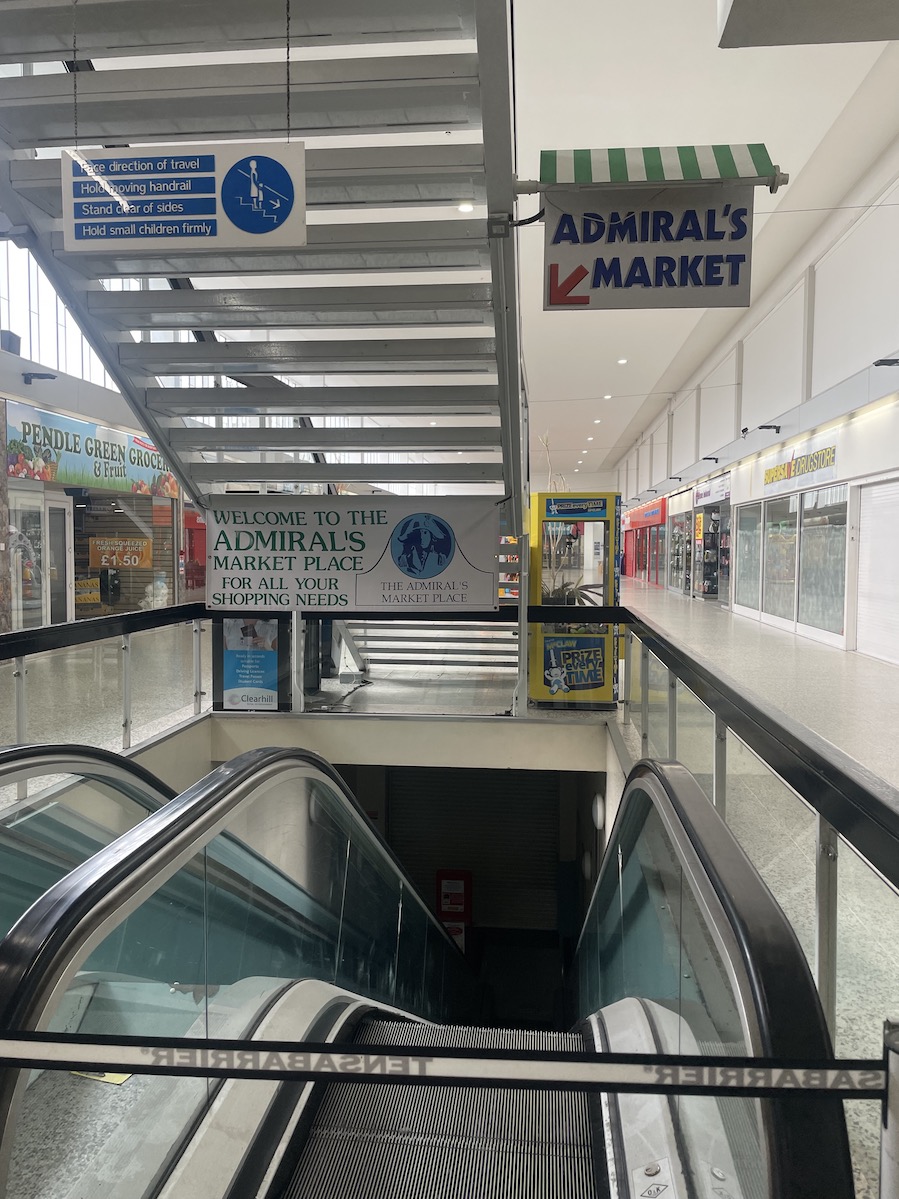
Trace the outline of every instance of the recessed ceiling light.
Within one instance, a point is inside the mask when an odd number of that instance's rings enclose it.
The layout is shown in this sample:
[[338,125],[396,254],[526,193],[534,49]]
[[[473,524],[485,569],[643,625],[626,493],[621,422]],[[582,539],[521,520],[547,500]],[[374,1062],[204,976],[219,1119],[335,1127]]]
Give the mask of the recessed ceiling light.
[[582,464],[582,460],[578,460],[578,463],[579,465]]
[[474,207],[473,203],[469,202],[463,202],[458,205],[458,211],[462,213],[470,213],[474,211]]
[[[613,396],[610,394],[606,394],[602,397],[606,400],[610,400]],[[597,423],[599,422],[594,422]]]
[[589,452],[588,449],[584,449],[580,452],[585,453]]
[[436,421],[432,421],[428,423],[432,426],[436,426],[437,424],[437,422]]
[[593,423],[596,424],[597,424],[601,423],[601,419],[594,419]]
[[579,473],[579,469],[577,467],[575,468],[574,469],[574,473]]
[[594,440],[594,436],[590,436],[587,438],[588,442]]
[[622,358],[617,360],[617,364],[619,365],[623,365],[627,364],[628,360],[627,358]]

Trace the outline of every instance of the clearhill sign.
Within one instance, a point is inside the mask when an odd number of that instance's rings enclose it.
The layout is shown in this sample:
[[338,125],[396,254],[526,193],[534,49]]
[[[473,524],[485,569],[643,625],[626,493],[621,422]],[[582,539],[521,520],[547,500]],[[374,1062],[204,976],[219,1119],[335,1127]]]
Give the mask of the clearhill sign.
[[749,306],[754,187],[764,182],[773,189],[786,179],[772,163],[762,144],[542,152],[541,161],[545,237],[544,310],[741,307]]

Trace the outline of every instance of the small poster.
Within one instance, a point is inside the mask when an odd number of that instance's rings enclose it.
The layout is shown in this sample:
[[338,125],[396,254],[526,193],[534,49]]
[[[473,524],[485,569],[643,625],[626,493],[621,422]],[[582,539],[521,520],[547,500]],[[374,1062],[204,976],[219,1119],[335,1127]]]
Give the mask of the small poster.
[[284,711],[290,708],[290,619],[251,615],[232,618],[218,618],[213,625],[214,651],[213,708],[219,711]]
[[151,538],[127,537],[89,537],[89,569],[118,569],[122,568],[151,569],[153,565],[153,544]]
[[602,637],[589,636],[544,636],[544,677],[550,696],[577,691],[591,690],[603,687],[605,683],[604,658],[604,645]]

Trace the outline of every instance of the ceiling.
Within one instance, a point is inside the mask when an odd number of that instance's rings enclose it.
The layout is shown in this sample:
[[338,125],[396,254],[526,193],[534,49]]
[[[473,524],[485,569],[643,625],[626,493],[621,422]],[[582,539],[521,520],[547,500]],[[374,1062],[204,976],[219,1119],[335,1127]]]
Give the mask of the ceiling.
[[[870,164],[899,134],[899,44],[872,43],[719,49],[716,0],[644,0],[639,4],[601,5],[585,0],[548,5],[538,0],[515,0],[514,31],[518,166],[520,178],[538,178],[540,149],[762,142],[791,181],[775,194],[756,188],[752,295],[754,303]],[[531,479],[535,489],[548,485],[547,455],[539,439],[548,436],[552,471],[573,489],[616,481],[599,473],[613,469],[629,450],[745,314],[745,310],[542,311],[543,225],[520,229],[522,341],[530,407]],[[519,203],[520,218],[538,211],[538,196],[526,196]],[[826,1],[816,6],[825,25],[827,10],[846,7]]]
[[[517,362],[521,351],[529,408],[531,486],[547,487],[550,473],[571,488],[616,487],[614,469],[677,393],[703,374],[746,310],[542,311],[542,224],[523,225],[503,244],[488,235],[488,215],[512,210],[514,178],[535,179],[541,149],[762,142],[791,181],[774,195],[757,188],[752,294],[754,303],[899,132],[899,42],[719,48],[717,0],[653,0],[614,6],[583,0],[311,0],[292,7],[292,131],[307,142],[309,246],[287,254],[67,254],[61,247],[59,146],[73,143],[73,78],[61,65],[72,58],[73,0],[0,0],[0,75],[30,63],[25,77],[0,78],[0,204],[96,344],[135,412],[196,496],[229,484],[345,483],[517,494],[520,481]],[[286,0],[149,0],[78,0],[79,107],[80,145],[89,146],[284,138]],[[732,40],[763,40],[762,0],[721,0],[734,19]],[[236,414],[261,432],[256,444],[241,430],[191,430],[190,423]],[[813,15],[823,41],[846,9],[841,0],[818,0]],[[102,291],[97,280],[143,278],[144,291]],[[515,214],[521,220],[539,211],[539,196],[522,195]]]

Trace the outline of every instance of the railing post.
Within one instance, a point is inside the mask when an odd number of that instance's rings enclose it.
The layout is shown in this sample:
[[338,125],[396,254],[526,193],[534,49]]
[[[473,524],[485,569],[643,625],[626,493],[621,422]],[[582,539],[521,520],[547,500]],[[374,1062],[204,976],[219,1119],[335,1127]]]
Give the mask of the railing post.
[[837,910],[838,888],[838,836],[836,830],[819,814],[817,820],[816,895],[816,944],[815,965],[816,981],[823,1010],[832,1038],[836,1037]]
[[647,644],[641,640],[641,757],[649,757],[649,652]]
[[624,692],[623,725],[631,724],[631,700],[633,633],[629,626],[625,629],[624,638]]
[[202,698],[204,693],[202,687],[202,640],[203,626],[201,620],[194,620],[192,624],[193,632],[193,655],[194,715],[200,715],[202,710]]
[[880,1196],[884,1199],[889,1199],[899,1193],[899,1020],[887,1019],[884,1023],[884,1053],[887,1077],[887,1091],[883,1111],[881,1138],[880,1182]]
[[132,717],[132,689],[131,634],[127,633],[122,636],[121,650],[122,654],[123,682],[122,733],[122,750],[128,750],[131,745]]
[[677,759],[677,676],[669,667],[668,674],[668,738],[667,757],[671,759]]
[[[17,744],[25,744],[27,740],[27,715],[26,678],[27,674],[26,661],[24,655],[14,658],[14,668],[13,675],[15,682],[15,716],[16,740]],[[27,798],[27,780],[22,780],[17,783],[17,799]]]
[[714,805],[724,820],[726,811],[727,745],[727,726],[720,716],[714,715],[714,724],[713,767],[712,782],[712,797]]
[[512,702],[512,716],[517,717],[526,717],[528,712],[528,660],[529,638],[528,609],[529,587],[529,536],[523,533],[518,540],[519,591],[518,654],[517,679]]
[[299,613],[295,612],[293,616],[292,659],[292,700],[291,704],[293,712],[300,713],[305,712],[305,691],[304,684],[305,662],[305,622]]

